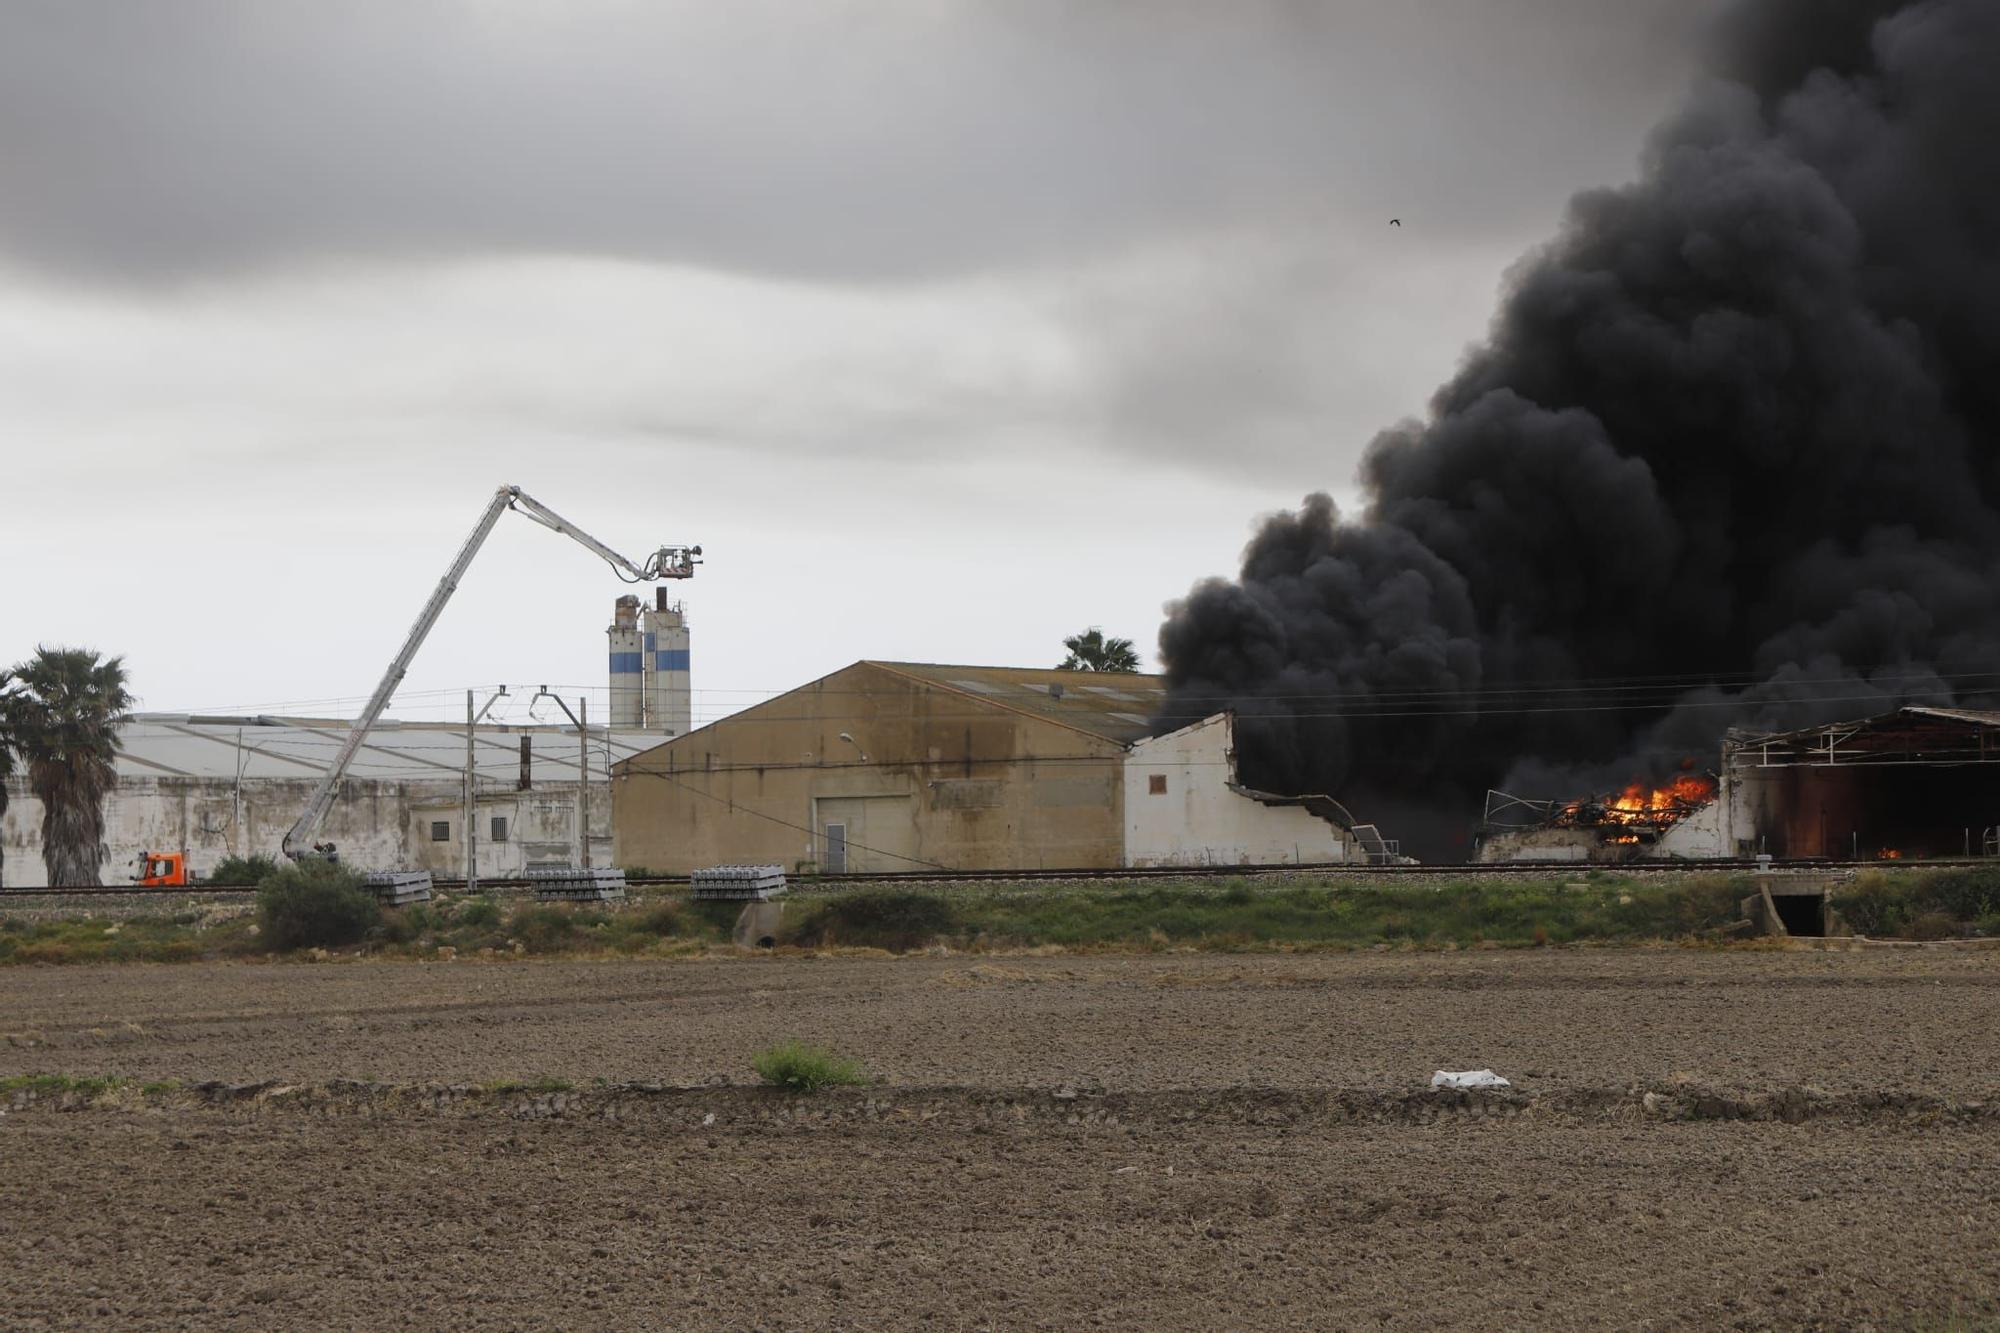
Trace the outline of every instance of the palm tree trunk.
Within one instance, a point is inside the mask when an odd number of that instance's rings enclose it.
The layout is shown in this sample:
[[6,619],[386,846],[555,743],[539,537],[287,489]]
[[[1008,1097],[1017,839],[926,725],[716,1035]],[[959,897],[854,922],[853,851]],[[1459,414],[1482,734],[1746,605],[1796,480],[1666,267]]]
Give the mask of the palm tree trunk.
[[94,887],[102,885],[101,870],[105,856],[103,790],[94,773],[76,771],[76,767],[89,768],[88,761],[78,766],[60,763],[31,765],[31,785],[43,805],[43,858],[51,887]]

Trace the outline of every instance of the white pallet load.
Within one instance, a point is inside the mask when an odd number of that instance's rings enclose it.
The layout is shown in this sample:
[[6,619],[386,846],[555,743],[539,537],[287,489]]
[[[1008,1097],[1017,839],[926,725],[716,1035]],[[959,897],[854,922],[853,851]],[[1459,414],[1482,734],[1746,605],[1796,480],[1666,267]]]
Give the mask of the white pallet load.
[[693,871],[690,876],[691,896],[694,900],[741,900],[762,901],[786,893],[787,881],[781,865],[726,865]]
[[626,877],[623,868],[562,866],[534,868],[525,871],[523,877],[533,888],[538,901],[619,901],[627,897]]
[[382,902],[391,906],[401,906],[413,903],[429,901],[432,897],[433,881],[430,871],[388,871],[367,873],[364,884]]

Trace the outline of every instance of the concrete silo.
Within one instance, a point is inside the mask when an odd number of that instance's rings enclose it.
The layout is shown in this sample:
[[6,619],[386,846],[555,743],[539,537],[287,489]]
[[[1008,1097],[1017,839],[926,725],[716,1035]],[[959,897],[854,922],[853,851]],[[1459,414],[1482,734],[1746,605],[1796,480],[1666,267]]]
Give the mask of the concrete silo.
[[669,602],[666,588],[657,588],[655,605],[646,611],[643,662],[645,673],[646,728],[677,736],[692,730],[691,709],[690,634],[682,605]]
[[609,641],[609,724],[612,729],[624,731],[639,730],[645,726],[645,683],[648,672],[640,625],[641,603],[638,597],[626,594],[615,602],[613,621],[607,632]]

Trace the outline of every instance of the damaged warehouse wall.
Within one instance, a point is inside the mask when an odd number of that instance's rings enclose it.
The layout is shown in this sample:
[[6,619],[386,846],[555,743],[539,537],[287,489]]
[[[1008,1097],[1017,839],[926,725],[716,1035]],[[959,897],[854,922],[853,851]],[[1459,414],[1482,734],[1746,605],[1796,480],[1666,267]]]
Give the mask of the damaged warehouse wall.
[[1233,716],[1225,713],[1131,745],[1124,768],[1125,804],[1125,865],[1140,866],[1368,862],[1368,858],[1336,804],[1324,798],[1285,797],[1251,791],[1237,782]]

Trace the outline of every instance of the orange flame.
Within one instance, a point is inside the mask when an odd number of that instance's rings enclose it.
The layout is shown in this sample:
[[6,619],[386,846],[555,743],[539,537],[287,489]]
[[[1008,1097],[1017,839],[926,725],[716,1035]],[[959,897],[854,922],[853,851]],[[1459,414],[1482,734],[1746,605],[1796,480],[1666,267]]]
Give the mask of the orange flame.
[[[1554,822],[1565,825],[1641,827],[1662,828],[1679,822],[1716,797],[1718,789],[1715,779],[1699,774],[1682,774],[1661,788],[1635,783],[1616,795],[1597,800],[1578,800],[1559,809]],[[1635,835],[1617,839],[1621,842],[1639,841]]]
[[1889,860],[1897,860],[1902,858],[1902,852],[1898,849],[1882,849],[1878,854],[1878,859]]
[[1697,775],[1682,775],[1663,788],[1649,788],[1636,782],[1605,804],[1607,822],[1630,824],[1676,822],[1716,795],[1716,784],[1712,779]]

